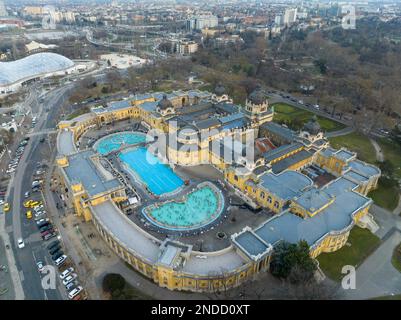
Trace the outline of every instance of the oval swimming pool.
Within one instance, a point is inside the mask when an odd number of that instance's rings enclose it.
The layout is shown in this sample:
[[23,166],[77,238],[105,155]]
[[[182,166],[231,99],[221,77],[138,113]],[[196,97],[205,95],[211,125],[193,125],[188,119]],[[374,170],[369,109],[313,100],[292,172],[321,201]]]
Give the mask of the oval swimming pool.
[[100,139],[94,144],[93,148],[102,155],[106,155],[113,151],[117,150],[122,146],[132,146],[136,145],[140,143],[146,142],[146,134],[139,132],[125,131],[127,132],[121,132],[108,135]]
[[161,228],[177,231],[184,231],[198,229],[203,227],[215,221],[220,215],[224,206],[224,199],[219,189],[206,183],[204,184],[188,194],[180,201],[175,200],[166,202],[161,204],[153,204],[143,209],[144,216],[153,224]]

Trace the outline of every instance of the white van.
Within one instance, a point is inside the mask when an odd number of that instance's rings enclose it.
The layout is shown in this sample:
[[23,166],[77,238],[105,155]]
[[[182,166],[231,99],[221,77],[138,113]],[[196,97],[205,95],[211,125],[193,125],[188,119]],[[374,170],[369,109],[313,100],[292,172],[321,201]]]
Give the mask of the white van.
[[70,291],[68,295],[69,299],[73,299],[75,297],[83,290],[82,286],[79,286],[75,288],[71,291]]

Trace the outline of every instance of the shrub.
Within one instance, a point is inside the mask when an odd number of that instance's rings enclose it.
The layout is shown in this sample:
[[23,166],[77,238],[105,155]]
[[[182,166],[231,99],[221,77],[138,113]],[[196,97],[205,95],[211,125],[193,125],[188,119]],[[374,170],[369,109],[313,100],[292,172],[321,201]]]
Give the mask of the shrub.
[[104,291],[110,293],[111,293],[113,297],[116,293],[120,294],[123,289],[124,289],[126,281],[125,281],[124,277],[119,274],[118,274],[111,273],[104,276],[102,285]]

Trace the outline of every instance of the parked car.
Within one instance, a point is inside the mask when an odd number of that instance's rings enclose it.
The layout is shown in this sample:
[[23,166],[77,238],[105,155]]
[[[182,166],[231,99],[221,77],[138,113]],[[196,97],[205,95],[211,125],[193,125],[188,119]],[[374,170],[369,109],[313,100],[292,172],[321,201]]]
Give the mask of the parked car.
[[60,276],[60,279],[63,279],[70,275],[74,270],[74,268],[72,267],[70,267],[68,268],[62,272],[59,276]]
[[61,250],[57,250],[57,252],[52,255],[52,260],[54,261],[58,261],[56,260],[63,256],[64,252]]
[[40,230],[43,226],[44,227],[50,224],[50,222],[45,220],[47,219],[45,218],[41,218],[43,219],[38,220],[42,222],[40,222],[38,223],[37,221],[37,226]]
[[49,219],[47,218],[42,218],[38,220],[37,219],[36,223],[39,228],[41,227],[44,222],[49,222]]
[[41,227],[40,228],[40,232],[48,231],[49,230],[53,228],[54,227],[50,224],[47,224]]
[[42,237],[43,240],[46,241],[56,236],[56,233],[54,232],[52,233],[50,233],[43,236]]
[[78,283],[75,281],[73,281],[69,283],[65,286],[67,291],[71,291],[73,289],[78,286]]
[[60,247],[62,246],[58,245],[54,247],[49,250],[49,254],[52,255],[53,255],[62,248]]
[[52,242],[47,246],[48,251],[49,250],[56,246],[60,245],[60,241],[58,240],[56,240]]
[[42,261],[38,261],[36,264],[39,272],[42,273],[44,269],[44,263]]
[[66,285],[71,282],[77,278],[77,274],[75,273],[73,273],[69,275],[63,280],[63,285]]
[[52,233],[54,231],[52,230],[45,230],[47,231],[42,231],[41,234],[42,238],[43,237],[47,235]]
[[3,211],[5,212],[9,212],[10,210],[10,206],[8,202],[6,202],[3,207]]
[[70,291],[68,295],[69,299],[73,299],[80,294],[83,289],[83,287],[79,286],[75,288],[71,291]]

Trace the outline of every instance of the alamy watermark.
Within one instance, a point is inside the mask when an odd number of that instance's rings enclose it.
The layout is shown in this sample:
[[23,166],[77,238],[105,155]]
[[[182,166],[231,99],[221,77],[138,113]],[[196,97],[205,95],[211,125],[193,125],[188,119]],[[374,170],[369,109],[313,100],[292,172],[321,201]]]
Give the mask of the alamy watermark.
[[56,10],[54,6],[50,5],[46,5],[43,9],[44,13],[47,13],[43,16],[42,21],[42,28],[46,30],[51,30],[56,29],[56,25],[55,18]]
[[356,288],[356,270],[354,266],[350,265],[345,265],[344,267],[343,265],[341,272],[344,276],[345,277],[342,278],[341,285],[344,290],[355,290]]
[[343,5],[341,8],[341,12],[343,15],[341,25],[343,29],[349,30],[356,29],[356,11],[354,6],[352,5]]
[[56,288],[57,281],[56,280],[57,275],[55,267],[50,265],[45,265],[41,271],[41,273],[45,276],[43,276],[41,281],[41,285],[44,290],[55,290]]

